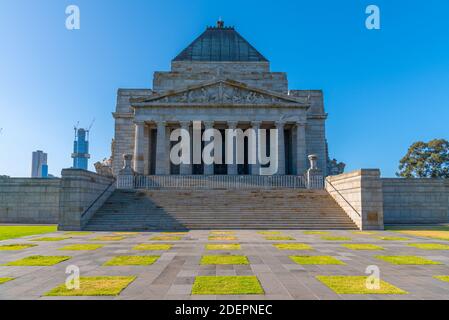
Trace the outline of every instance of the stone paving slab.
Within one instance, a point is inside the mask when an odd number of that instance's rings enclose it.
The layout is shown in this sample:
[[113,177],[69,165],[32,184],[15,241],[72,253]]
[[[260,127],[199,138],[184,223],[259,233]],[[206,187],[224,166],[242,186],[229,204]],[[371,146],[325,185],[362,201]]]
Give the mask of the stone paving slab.
[[[175,241],[164,240],[160,241],[150,240],[152,237],[166,235],[159,232],[140,232],[135,235],[123,235],[123,241],[96,241],[92,239],[104,236],[115,236],[113,232],[96,232],[86,235],[73,235],[67,240],[48,242],[32,241],[44,235],[4,240],[0,244],[33,243],[37,246],[18,251],[0,251],[0,273],[0,277],[12,277],[16,279],[0,285],[0,299],[43,299],[47,300],[62,299],[74,300],[87,299],[131,299],[216,300],[227,299],[238,300],[255,299],[266,300],[289,299],[335,300],[362,299],[367,300],[390,299],[449,299],[449,283],[432,278],[437,275],[449,275],[449,250],[424,250],[409,246],[408,243],[434,243],[449,244],[448,241],[406,235],[409,240],[403,241],[387,241],[377,238],[381,236],[398,236],[397,232],[387,231],[377,232],[371,235],[355,234],[351,231],[329,231],[331,236],[342,236],[352,238],[346,241],[333,241],[321,239],[321,235],[309,235],[300,230],[281,230],[281,235],[296,238],[292,241],[276,241],[268,240],[256,230],[234,230],[234,236],[238,239],[231,241],[208,240],[210,230],[193,230],[182,236],[181,240]],[[137,276],[136,280],[123,290],[119,296],[111,297],[44,297],[45,293],[66,281],[66,268],[71,265],[79,266],[82,276]],[[321,275],[367,275],[364,270],[371,265],[379,267],[381,279],[408,292],[408,295],[338,295],[314,277]],[[265,295],[191,295],[191,289],[196,276],[256,276],[265,291]],[[73,258],[56,265],[47,267],[33,267],[1,266],[6,263],[24,258],[33,255],[67,255]],[[154,264],[146,266],[102,266],[105,262],[118,255],[159,255],[160,257]],[[443,263],[440,265],[394,265],[375,258],[376,255],[414,255]],[[200,265],[201,255],[242,255],[248,257],[250,265]],[[300,265],[289,259],[290,255],[329,255],[343,261],[346,265]],[[102,248],[92,251],[67,251],[58,249],[73,244],[101,244]],[[362,243],[381,245],[386,250],[351,250],[341,245],[348,243]],[[132,250],[137,244],[173,244],[170,250],[144,251]],[[280,250],[272,245],[276,243],[303,243],[311,246],[313,250]],[[205,244],[237,243],[241,245],[241,250],[206,250]],[[64,232],[45,233],[45,237],[64,237]]]

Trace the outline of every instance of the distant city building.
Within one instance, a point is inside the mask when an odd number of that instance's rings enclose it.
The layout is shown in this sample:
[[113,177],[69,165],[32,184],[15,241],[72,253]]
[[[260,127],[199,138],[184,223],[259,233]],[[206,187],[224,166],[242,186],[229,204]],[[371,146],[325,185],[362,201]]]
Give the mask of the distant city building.
[[47,177],[48,176],[47,155],[47,154],[40,150],[39,150],[32,153],[32,169],[31,176],[32,178],[36,178]]
[[90,158],[88,137],[89,131],[81,128],[75,128],[75,134],[74,147],[72,155],[73,161],[73,168],[75,168],[87,170],[88,166],[88,159]]

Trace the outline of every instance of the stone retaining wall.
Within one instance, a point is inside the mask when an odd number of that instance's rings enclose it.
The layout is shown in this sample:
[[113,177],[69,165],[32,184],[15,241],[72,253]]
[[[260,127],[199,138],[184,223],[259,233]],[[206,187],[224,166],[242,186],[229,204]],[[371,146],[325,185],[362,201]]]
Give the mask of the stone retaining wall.
[[402,224],[445,223],[449,223],[449,180],[439,179],[412,179],[382,178],[384,206],[384,222],[387,224]]
[[59,211],[59,200],[61,179],[55,178],[0,178],[0,223],[20,223],[43,224],[54,224],[58,223]]

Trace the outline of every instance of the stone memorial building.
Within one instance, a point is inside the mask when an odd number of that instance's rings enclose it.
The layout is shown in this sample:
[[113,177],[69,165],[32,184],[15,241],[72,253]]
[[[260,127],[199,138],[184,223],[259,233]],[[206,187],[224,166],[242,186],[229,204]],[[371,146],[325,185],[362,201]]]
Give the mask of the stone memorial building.
[[286,72],[271,72],[270,62],[232,27],[226,27],[222,21],[218,21],[216,27],[207,27],[203,33],[172,60],[170,72],[154,72],[153,89],[119,89],[116,110],[113,114],[115,121],[115,134],[112,158],[112,168],[115,176],[123,166],[123,154],[133,154],[133,171],[142,175],[216,174],[223,175],[259,175],[261,170],[257,166],[247,164],[246,159],[244,164],[216,164],[212,165],[196,164],[176,166],[169,160],[170,148],[175,142],[170,142],[170,133],[177,128],[192,130],[192,121],[202,121],[203,129],[214,128],[221,132],[228,128],[278,129],[278,175],[303,175],[308,168],[307,155],[314,154],[318,156],[318,167],[325,176],[327,169],[327,148],[325,134],[325,126],[326,114],[324,110],[322,91],[318,90],[294,90],[289,88]]

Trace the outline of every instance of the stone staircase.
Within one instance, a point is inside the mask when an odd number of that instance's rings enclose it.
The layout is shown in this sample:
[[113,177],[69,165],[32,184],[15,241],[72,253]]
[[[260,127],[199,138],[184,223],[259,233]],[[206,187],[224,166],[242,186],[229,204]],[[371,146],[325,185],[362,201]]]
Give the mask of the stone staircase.
[[134,231],[157,230],[212,229],[357,229],[353,222],[325,190],[287,189],[275,189],[271,190],[116,190],[90,220],[85,229],[95,231]]

